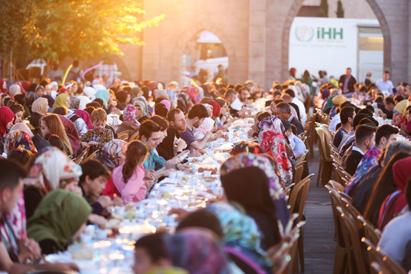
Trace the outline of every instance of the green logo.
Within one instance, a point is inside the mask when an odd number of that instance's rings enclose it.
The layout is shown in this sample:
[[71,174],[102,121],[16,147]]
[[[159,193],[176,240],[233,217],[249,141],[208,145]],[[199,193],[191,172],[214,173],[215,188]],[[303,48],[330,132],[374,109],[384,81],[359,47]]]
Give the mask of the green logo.
[[320,40],[343,40],[344,36],[344,32],[343,28],[334,28],[318,27],[317,30],[317,39]]
[[314,28],[309,26],[298,26],[297,28],[296,26],[295,35],[297,40],[301,42],[308,42],[312,40],[314,38],[315,34]]

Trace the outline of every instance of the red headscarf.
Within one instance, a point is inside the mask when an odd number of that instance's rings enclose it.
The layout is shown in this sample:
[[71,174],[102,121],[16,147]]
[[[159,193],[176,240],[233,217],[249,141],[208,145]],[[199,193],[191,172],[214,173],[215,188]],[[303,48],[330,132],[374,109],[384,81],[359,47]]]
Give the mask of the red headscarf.
[[201,101],[201,103],[203,103],[211,105],[213,108],[213,112],[212,114],[213,118],[216,118],[220,116],[221,108],[220,104],[214,99],[208,98],[203,98]]
[[407,204],[406,197],[406,191],[408,183],[411,178],[411,157],[407,157],[400,160],[395,163],[392,168],[393,174],[394,183],[398,190],[394,192],[386,197],[379,211],[378,228],[382,230],[387,224],[391,220],[398,215]]
[[411,178],[411,157],[407,157],[398,161],[394,164],[392,168],[393,172],[394,183],[399,191],[400,191],[400,194],[396,202],[395,210],[397,214],[405,207],[407,203],[406,198],[406,192],[408,183]]
[[15,115],[14,114],[10,108],[6,106],[2,106],[4,107],[0,107],[0,136],[4,136],[7,132],[7,125],[14,120]]
[[84,120],[86,124],[88,129],[93,129],[93,125],[91,121],[90,115],[87,111],[83,110],[77,110],[76,109],[75,114]]

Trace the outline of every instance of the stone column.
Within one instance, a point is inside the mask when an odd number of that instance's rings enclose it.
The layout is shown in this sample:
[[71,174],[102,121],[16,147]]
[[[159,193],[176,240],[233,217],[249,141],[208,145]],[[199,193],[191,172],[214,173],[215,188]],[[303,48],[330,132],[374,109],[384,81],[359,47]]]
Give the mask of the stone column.
[[249,0],[249,33],[248,64],[248,78],[255,81],[260,85],[266,86],[265,80],[266,66],[265,62],[267,58],[266,53],[266,0]]
[[391,43],[390,48],[386,49],[391,52],[391,70],[392,78],[395,83],[397,82],[406,80],[409,76],[408,71],[409,62],[408,61],[408,54],[409,50],[408,46],[409,42],[409,35],[408,31],[409,23],[409,13],[408,0],[393,0],[389,1],[381,0],[377,0],[376,2],[383,13],[388,25]]

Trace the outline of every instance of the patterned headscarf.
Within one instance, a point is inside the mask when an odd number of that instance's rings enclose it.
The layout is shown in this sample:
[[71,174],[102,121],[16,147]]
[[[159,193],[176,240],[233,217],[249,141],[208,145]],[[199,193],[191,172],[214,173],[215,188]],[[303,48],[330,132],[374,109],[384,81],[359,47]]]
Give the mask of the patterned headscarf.
[[282,186],[280,183],[279,177],[277,176],[272,163],[267,156],[248,153],[242,153],[232,157],[227,160],[223,164],[220,171],[221,177],[242,168],[256,167],[262,170],[268,178],[270,195],[275,206],[275,211],[277,219],[281,221],[284,226],[289,222],[290,214],[287,205],[285,194]]
[[25,149],[30,151],[35,154],[37,153],[37,150],[30,136],[26,132],[19,130],[14,130],[7,134],[5,140],[4,150],[7,154],[8,153],[14,150],[20,150]]
[[133,98],[133,102],[134,106],[139,106],[142,111],[144,115],[145,116],[149,116],[149,111],[150,113],[147,102],[144,97],[139,97],[134,99]]
[[257,225],[254,220],[243,212],[228,203],[218,202],[220,203],[215,203],[208,206],[207,210],[211,211],[219,220],[223,229],[224,235],[224,244],[229,245],[238,246],[255,252],[263,257],[266,256],[266,252],[262,249],[261,244],[261,240],[262,236]]
[[10,133],[14,131],[22,131],[26,133],[32,138],[34,135],[30,128],[23,122],[19,123],[17,123],[12,126],[10,130]]
[[226,160],[221,167],[220,175],[223,176],[231,172],[242,168],[251,167],[257,167],[264,171],[269,180],[270,194],[273,199],[278,199],[286,197],[282,187],[271,163],[269,159],[263,155],[259,155],[248,153],[241,153]]
[[281,120],[275,116],[269,116],[260,121],[257,127],[258,128],[258,132],[259,134],[263,132],[268,130],[276,132],[281,134],[284,132],[284,128],[283,124]]
[[201,229],[190,229],[185,229],[166,239],[167,248],[170,250],[171,259],[173,265],[187,270],[191,274],[204,274],[208,273],[219,274],[224,274],[229,273],[228,268],[227,260],[221,246],[217,242],[209,231]]
[[136,124],[138,125],[138,121],[136,119],[136,111],[137,111],[135,106],[131,104],[128,104],[124,110],[123,113],[124,122],[126,122]]
[[258,125],[258,137],[259,143],[262,149],[275,160],[275,169],[281,180],[286,186],[292,183],[293,174],[292,173],[292,166],[291,162],[288,157],[287,152],[287,143],[285,138],[283,134],[284,128],[282,121],[278,118],[274,116],[270,116],[262,120]]
[[120,165],[121,163],[121,157],[123,156],[124,152],[124,147],[128,144],[124,141],[119,139],[113,139],[105,144],[98,154],[98,158],[107,168],[111,170]]
[[80,166],[73,161],[65,154],[57,148],[51,146],[47,151],[40,155],[35,161],[32,171],[36,170],[40,171],[49,183],[49,187],[53,190],[59,188],[60,182],[61,180],[73,178],[78,178],[82,175],[82,171]]

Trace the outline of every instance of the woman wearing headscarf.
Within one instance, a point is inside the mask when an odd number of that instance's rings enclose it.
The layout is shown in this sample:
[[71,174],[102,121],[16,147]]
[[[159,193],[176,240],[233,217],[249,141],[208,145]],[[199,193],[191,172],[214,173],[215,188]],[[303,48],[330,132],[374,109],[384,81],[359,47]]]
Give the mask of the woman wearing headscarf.
[[21,123],[17,123],[13,125],[10,129],[10,132],[17,131],[22,131],[28,134],[31,139],[34,135],[32,131],[27,125],[26,123],[22,122]]
[[4,150],[4,145],[5,137],[10,128],[12,127],[15,116],[13,112],[9,107],[3,106],[4,107],[0,107],[0,152],[2,153]]
[[[258,164],[247,163],[251,160],[248,154],[240,154],[230,158],[223,163],[220,172],[220,178],[224,190],[225,196],[229,202],[236,203],[243,207],[246,213],[254,219],[263,235],[262,244],[263,249],[267,249],[279,242],[280,238],[278,226],[277,211],[276,206],[273,202],[273,197],[281,197],[281,190],[274,186],[270,186],[270,179]],[[252,161],[258,161],[257,157],[252,157]]]
[[38,205],[43,198],[45,194],[53,190],[60,188],[80,193],[80,189],[78,187],[78,182],[82,172],[81,167],[68,158],[66,154],[54,147],[50,147],[47,151],[40,155],[35,161],[32,167],[28,178],[26,179],[24,193],[27,216],[31,216]]
[[66,93],[62,93],[57,96],[55,101],[53,105],[53,109],[55,109],[59,107],[62,107],[66,109],[69,109],[70,103],[70,95]]
[[6,106],[2,106],[4,107],[0,107],[0,138],[5,136],[9,130],[13,125],[13,120],[14,122],[15,115],[12,110],[8,107]]
[[380,209],[380,211],[378,223],[378,227],[382,230],[389,221],[400,214],[403,209],[407,206],[406,197],[406,190],[409,182],[411,178],[411,157],[407,157],[396,162],[392,167],[394,183],[396,187],[396,191],[389,195],[385,200]]
[[133,104],[136,108],[136,119],[141,123],[145,119],[150,117],[151,116],[151,112],[148,103],[144,97],[140,97],[133,99]]
[[29,219],[28,226],[28,234],[39,243],[43,254],[48,254],[60,252],[66,250],[70,243],[80,237],[81,232],[84,227],[91,212],[91,208],[85,199],[75,193],[63,190],[54,190],[44,198],[36,210],[33,216]]
[[97,154],[97,160],[101,162],[107,169],[112,170],[116,167],[120,166],[124,161],[125,159],[125,155],[127,144],[128,143],[124,141],[119,139],[114,139],[104,144],[103,148],[98,151]]
[[258,137],[259,143],[262,149],[270,156],[275,160],[275,165],[274,167],[283,185],[288,185],[292,183],[293,179],[293,174],[292,165],[288,155],[287,148],[287,143],[285,138],[283,134],[284,130],[284,127],[280,119],[274,116],[270,116],[265,118],[259,122],[258,127]]
[[187,270],[191,274],[204,274],[202,273],[224,274],[229,273],[227,260],[222,248],[209,231],[201,229],[186,229],[165,239],[170,258],[173,265]]
[[253,167],[258,167],[263,170],[267,177],[269,181],[269,187],[270,195],[272,199],[276,209],[276,215],[278,219],[282,222],[283,226],[286,226],[290,218],[290,214],[287,206],[286,197],[282,186],[280,182],[278,177],[275,172],[272,161],[265,155],[258,155],[258,151],[259,147],[256,147],[254,151],[250,151],[249,153],[237,153],[235,157],[230,158],[230,161],[225,161],[224,168],[227,170],[233,170],[242,168]]
[[121,135],[125,133],[127,137],[127,140],[130,140],[130,137],[135,134],[138,130],[140,125],[136,116],[137,110],[135,106],[131,104],[128,104],[125,108],[123,112],[123,122],[117,129],[117,134]]
[[104,104],[104,107],[107,107],[110,95],[109,91],[103,86],[101,85],[97,85],[96,87],[95,85],[96,92],[94,97],[102,100]]
[[71,146],[72,147],[72,151],[74,156],[78,153],[81,147],[81,144],[79,134],[74,123],[69,119],[62,115],[58,115],[64,127]]
[[5,136],[4,151],[6,154],[14,150],[22,150],[24,149],[29,151],[36,155],[37,151],[37,150],[29,134],[24,131],[18,130],[14,130]]
[[234,204],[220,202],[209,205],[206,210],[214,214],[218,219],[223,230],[223,239],[224,244],[227,249],[233,248],[239,251],[235,253],[241,253],[255,263],[256,263],[260,266],[254,268],[258,269],[260,267],[265,268],[269,268],[271,264],[267,258],[267,254],[261,246],[262,237],[263,237],[255,221],[250,217],[239,207]]
[[87,126],[88,131],[89,130],[94,128],[93,127],[91,120],[90,115],[87,111],[78,109],[73,112],[77,115],[77,116],[83,119]]
[[31,107],[31,114],[29,118],[30,123],[34,128],[37,132],[40,127],[40,119],[47,114],[49,106],[46,98],[41,97],[36,99],[33,103]]
[[[119,139],[113,139],[104,145],[102,149],[97,152],[97,160],[102,163],[105,167],[111,171],[115,168],[123,164],[125,160],[125,154],[127,147],[127,142]],[[102,193],[102,195],[108,196],[112,198],[121,196],[120,192],[119,192],[114,183],[112,177],[110,177],[106,184],[105,188]]]

